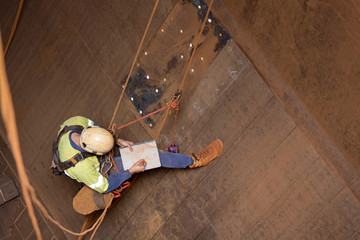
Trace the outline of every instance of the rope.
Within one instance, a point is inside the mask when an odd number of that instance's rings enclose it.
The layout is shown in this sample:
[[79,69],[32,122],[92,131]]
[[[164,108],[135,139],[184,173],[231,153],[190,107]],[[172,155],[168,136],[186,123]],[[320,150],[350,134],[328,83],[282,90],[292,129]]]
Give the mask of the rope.
[[118,174],[119,172],[119,171],[114,160],[113,155],[113,151],[109,153],[110,158],[111,158],[113,166],[114,166],[116,171],[117,171]]
[[[127,186],[125,189],[124,187],[121,193],[123,194],[120,194],[121,196],[116,198],[114,196],[114,198],[111,205],[108,210],[108,211],[112,209],[118,202],[121,199],[119,198],[129,190],[129,189]],[[130,182],[126,185],[130,185],[134,183],[138,176],[138,174],[136,174],[135,177],[134,176],[132,180],[130,180]],[[93,225],[97,220],[97,219],[94,221],[90,222],[90,219],[88,222],[90,223],[86,225],[90,226]],[[83,227],[86,224],[85,221]],[[81,240],[80,238],[77,240]],[[87,219],[84,220],[87,221]]]
[[[113,202],[109,209],[110,210],[118,203],[121,198],[115,198],[115,200],[113,200]],[[135,174],[135,176],[130,180],[130,184],[133,184],[137,179],[139,175],[140,174]],[[129,189],[130,188],[127,188],[123,190],[122,195],[126,193]]]
[[[146,35],[154,14],[157,6],[158,4],[158,0],[157,1],[154,7],[149,21],[143,36],[135,57],[128,75],[124,86],[118,101],[110,123],[108,129],[109,127],[109,130],[113,123],[116,113],[118,110],[120,103],[122,99],[132,72],[143,44]],[[196,51],[200,41],[201,35],[204,29],[214,0],[211,0],[200,31],[197,37],[195,45],[184,75],[179,88],[179,91],[182,91],[184,83],[188,73]],[[129,123],[117,128],[117,130],[130,125],[150,116],[166,108],[167,108],[166,114],[165,114],[163,118],[159,129],[156,135],[155,140],[157,140],[158,139],[165,124],[168,115],[171,108],[170,107],[175,101],[175,99],[171,99],[168,106],[163,107],[161,110],[160,109],[152,113],[140,118],[133,121]]]
[[122,184],[121,185],[119,188],[111,192],[114,194],[114,198],[118,198],[121,197],[121,192],[131,186],[131,183],[127,181],[128,182],[125,182]]
[[111,199],[108,204],[104,210],[102,214],[99,218],[97,222],[98,222],[97,225],[96,224],[92,227],[96,226],[95,229],[91,237],[90,236],[90,240],[92,240],[94,236],[101,224],[104,218],[107,211],[111,205],[112,201],[112,199]]
[[30,187],[29,190],[30,190],[33,202],[37,205],[39,209],[47,219],[57,226],[62,230],[70,234],[77,236],[81,236],[86,234],[90,232],[95,229],[95,232],[101,223],[104,218],[107,211],[111,204],[112,200],[111,198],[111,200],[104,210],[99,218],[91,228],[83,232],[79,233],[74,232],[64,227],[57,221],[52,218],[48,213],[44,207],[38,199],[37,200],[36,194],[33,188],[34,187],[28,186]]
[[214,0],[211,0],[205,17],[200,31],[197,37],[196,44],[194,46],[193,54],[192,54],[188,64],[184,75],[180,86],[179,89],[181,91],[183,87],[184,83],[190,68],[190,66],[195,55],[195,53],[199,44],[201,36],[207,21],[212,5]]
[[[131,67],[124,86],[120,96],[118,100],[117,104],[112,117],[108,128],[110,129],[113,123],[114,119],[119,107],[120,103],[122,99],[127,86],[132,72],[133,70],[139,54],[146,36],[156,9],[159,2],[159,0],[157,0],[155,4],[149,20],[146,28],[142,38],[136,54]],[[132,124],[134,123],[141,120],[142,119],[138,119],[128,124],[125,125],[127,126]],[[103,219],[101,219],[101,215],[96,222],[98,222],[99,220],[100,225]],[[98,226],[97,226],[91,238],[92,239],[94,235],[98,228]],[[126,126],[121,126],[121,127],[117,128],[119,129]],[[104,214],[107,210],[107,207],[104,211]],[[156,111],[154,114],[159,111]],[[144,118],[148,116],[148,115],[144,117]],[[152,115],[151,113],[149,116]],[[117,167],[116,170],[118,171]],[[116,198],[119,199],[119,198],[120,197]],[[87,219],[84,220],[87,221]],[[92,225],[95,226],[95,225],[96,224]],[[110,203],[112,202],[111,200]]]
[[[211,0],[206,14],[200,31],[198,35],[196,40],[196,44],[194,46],[193,52],[191,56],[188,64],[186,70],[179,88],[179,91],[182,91],[184,83],[190,68],[191,64],[200,41],[200,38],[206,24],[211,8],[214,0]],[[169,109],[168,110],[165,115],[162,122],[161,127],[160,127],[156,136],[155,139],[156,140],[158,139],[166,121],[168,115]],[[170,101],[170,106],[174,101],[174,99]]]
[[171,107],[176,108],[175,120],[174,125],[173,135],[173,139],[172,146],[175,146],[175,141],[176,129],[177,119],[179,108],[179,102],[173,102],[173,105],[175,105]]
[[166,106],[146,115],[147,116],[144,116],[133,121],[121,126],[116,128],[116,130],[118,130],[125,127],[133,124],[152,115],[153,115],[169,107],[167,104]]
[[[167,108],[167,110],[164,116],[160,127],[155,138],[155,141],[157,141],[158,137],[159,137],[161,132],[163,128],[168,114],[169,114],[170,108]],[[172,104],[174,100],[172,99],[170,102],[169,106],[171,106],[171,104]]]
[[9,37],[4,53],[4,59],[6,55],[13,38],[18,22],[21,12],[24,0],[20,0],[18,10],[12,27]]
[[132,64],[131,68],[128,75],[124,86],[120,96],[119,98],[115,109],[111,120],[108,128],[110,129],[114,120],[116,114],[118,110],[119,106],[124,94],[126,88],[130,78],[132,72],[136,63],[139,54],[146,36],[156,9],[159,2],[159,0],[157,0],[152,11],[151,15],[144,33],[143,35],[139,46],[135,57]]
[[5,67],[1,41],[0,42],[0,84],[1,114],[4,121],[5,126],[11,150],[13,154],[17,168],[22,191],[32,224],[33,224],[36,235],[38,239],[42,239],[39,227],[36,218],[30,196],[29,191],[30,184],[26,173],[21,153],[17,129],[13,104],[8,82],[5,70]]
[[[83,225],[81,229],[81,233],[82,232],[88,227],[93,216],[93,214],[90,214],[85,216]],[[84,236],[84,235],[80,236],[79,236],[78,240],[82,240]]]
[[[38,239],[42,240],[41,233],[36,218],[32,201],[36,204],[45,217],[64,231],[72,235],[81,236],[93,230],[94,231],[90,239],[92,239],[103,220],[107,211],[110,206],[112,201],[110,201],[101,215],[91,228],[81,233],[76,233],[64,227],[50,216],[44,207],[37,198],[35,191],[31,185],[27,176],[23,162],[20,147],[14,109],[5,69],[4,58],[1,58],[0,63],[0,73],[1,113],[7,132],[7,136],[10,144],[10,148],[14,156],[19,176],[19,178],[24,198],[34,230]],[[158,4],[159,0],[157,0],[154,7],[150,18],[135,57],[126,81],[111,120],[109,127],[110,128],[117,112],[136,62],[144,41],[146,35]],[[185,81],[188,72],[199,42],[200,37],[206,23],[213,1],[210,4],[195,46],[184,76],[179,89],[181,90]],[[19,6],[18,10],[5,51],[6,54],[13,38],[20,15],[23,3],[23,0],[21,0]],[[172,99],[169,105],[164,107],[163,109],[167,108],[167,110],[156,138],[158,138],[166,120],[166,118],[170,110],[170,106],[176,100]],[[2,47],[0,42],[0,53],[2,56]]]
[[36,233],[37,239],[42,240],[42,237],[34,211],[34,207],[31,202],[33,201],[46,218],[52,222],[56,225],[61,229],[73,235],[81,236],[95,229],[96,231],[104,218],[107,210],[110,206],[111,201],[106,207],[101,216],[93,227],[84,232],[76,233],[64,227],[50,216],[45,208],[37,198],[36,193],[30,183],[27,175],[25,169],[21,153],[19,141],[14,108],[6,74],[2,49],[1,38],[0,39],[0,95],[1,115],[4,121],[5,126],[10,146],[17,168],[22,191],[24,198],[35,233]]

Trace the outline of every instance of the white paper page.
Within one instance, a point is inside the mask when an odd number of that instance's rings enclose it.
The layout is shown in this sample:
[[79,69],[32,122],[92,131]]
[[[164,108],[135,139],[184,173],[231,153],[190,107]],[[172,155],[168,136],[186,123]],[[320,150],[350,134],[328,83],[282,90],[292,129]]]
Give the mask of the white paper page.
[[135,145],[131,145],[133,149],[133,153],[126,147],[122,147],[120,148],[120,152],[124,169],[125,170],[126,170],[130,169],[133,165],[135,163],[141,159],[143,159],[147,162],[146,169],[147,170],[155,168],[161,167],[161,165],[157,147],[156,142],[155,140],[151,140],[146,142],[134,144]]

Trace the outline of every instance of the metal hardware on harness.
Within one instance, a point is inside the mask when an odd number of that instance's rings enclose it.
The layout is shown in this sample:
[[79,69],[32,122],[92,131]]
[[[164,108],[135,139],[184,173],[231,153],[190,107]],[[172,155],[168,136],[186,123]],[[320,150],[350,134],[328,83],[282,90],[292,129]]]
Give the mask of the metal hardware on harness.
[[98,158],[101,166],[100,168],[100,172],[104,174],[106,174],[113,166],[112,160],[111,159],[109,155],[107,154],[108,155],[103,155]]
[[177,143],[172,143],[165,149],[168,151],[174,153],[178,153],[179,151]]
[[83,155],[84,154],[77,154],[75,159],[76,161],[77,162],[73,164],[75,165],[76,163],[84,160],[85,159]]
[[53,174],[55,175],[59,175],[59,176],[64,174],[64,172],[59,170],[57,165],[55,163],[53,159],[52,163],[51,167],[50,167],[52,171]]
[[173,100],[178,101],[179,101],[179,100],[182,95],[183,91],[178,89],[178,91],[177,89],[173,96]]

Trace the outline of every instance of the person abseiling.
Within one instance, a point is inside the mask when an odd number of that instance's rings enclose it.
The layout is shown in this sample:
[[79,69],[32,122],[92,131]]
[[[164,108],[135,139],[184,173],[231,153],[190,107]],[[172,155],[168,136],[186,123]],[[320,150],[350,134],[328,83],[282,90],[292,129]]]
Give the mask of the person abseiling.
[[[107,171],[107,175],[102,172],[106,161],[106,156],[113,148],[118,149],[118,146],[123,147],[127,147],[132,151],[132,142],[120,138],[115,140],[113,134],[109,131],[100,127],[93,121],[87,118],[80,116],[76,116],[68,119],[61,125],[58,134],[58,139],[53,147],[54,153],[57,149],[57,156],[58,160],[53,161],[54,168],[58,171],[63,172],[71,178],[83,183],[92,189],[100,193],[108,193],[118,188],[121,184],[127,180],[135,173],[144,172],[146,165],[145,160],[139,159],[128,171],[122,168],[121,158],[119,151],[115,151],[116,155],[114,155],[115,165],[119,172],[115,171]],[[208,165],[213,160],[221,154],[223,150],[223,144],[221,140],[216,139],[200,152],[189,155],[158,150],[161,164],[162,167],[171,168],[194,168]]]

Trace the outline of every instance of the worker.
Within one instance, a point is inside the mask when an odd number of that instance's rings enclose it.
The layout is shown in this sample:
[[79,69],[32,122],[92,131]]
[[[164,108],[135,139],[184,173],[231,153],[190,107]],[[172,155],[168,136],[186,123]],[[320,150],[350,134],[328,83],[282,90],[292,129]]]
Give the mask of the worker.
[[[114,141],[114,135],[109,131],[100,127],[93,121],[87,118],[80,116],[76,116],[70,118],[63,123],[60,128],[56,145],[60,162],[54,164],[58,167],[62,164],[63,171],[67,176],[85,184],[92,189],[100,193],[108,193],[118,188],[124,182],[130,178],[133,174],[143,172],[146,167],[146,161],[140,159],[128,170],[122,169],[121,157],[119,153],[114,156],[115,164],[118,171],[108,171],[106,175],[101,170],[103,167],[99,159],[114,149],[118,149],[118,146],[123,147],[127,147],[132,151],[132,142],[119,138]],[[223,144],[221,140],[217,139],[200,152],[190,155],[169,152],[159,150],[159,156],[162,167],[171,168],[194,168],[207,165],[214,159],[220,155],[223,149]]]

